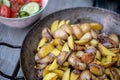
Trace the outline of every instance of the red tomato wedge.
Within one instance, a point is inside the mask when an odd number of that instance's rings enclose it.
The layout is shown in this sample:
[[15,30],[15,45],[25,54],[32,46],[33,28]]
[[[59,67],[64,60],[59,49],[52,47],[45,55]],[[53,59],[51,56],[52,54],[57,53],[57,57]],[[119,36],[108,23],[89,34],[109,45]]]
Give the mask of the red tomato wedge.
[[9,18],[11,13],[10,8],[5,5],[1,5],[0,8],[0,16],[6,17]]
[[39,3],[42,8],[42,0],[28,0],[31,2],[35,2]]
[[19,14],[15,12],[11,12],[11,16],[9,17],[13,18],[17,18],[17,14]]
[[22,5],[25,3],[24,0],[19,0],[19,3]]
[[19,3],[19,1],[18,1],[14,0],[16,1],[11,1],[11,11],[14,12],[19,12],[19,10],[21,6]]
[[38,3],[42,0],[29,0],[32,2],[38,2]]
[[42,0],[40,0],[39,5],[40,3],[40,7],[44,6],[42,4]]

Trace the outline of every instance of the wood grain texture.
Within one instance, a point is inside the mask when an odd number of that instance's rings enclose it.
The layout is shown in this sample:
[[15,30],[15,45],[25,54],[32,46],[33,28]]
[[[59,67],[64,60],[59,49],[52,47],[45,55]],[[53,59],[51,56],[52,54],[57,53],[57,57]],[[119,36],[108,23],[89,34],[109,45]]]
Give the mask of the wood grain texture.
[[[19,58],[20,52],[20,50],[18,49],[12,49],[7,47],[1,46],[0,47],[0,70],[10,75],[12,75],[14,69],[16,65]],[[25,37],[28,32],[32,27],[31,26],[26,28],[22,29],[8,28],[10,27],[5,26],[0,23],[0,42],[5,42],[15,45],[22,45],[22,43]],[[54,12],[60,10],[73,7],[80,7],[85,6],[89,7],[87,6],[92,6],[93,2],[92,4],[92,0],[49,0],[48,6],[46,8],[43,12],[42,16],[41,18],[45,17],[45,16]],[[23,74],[21,70],[20,70],[18,74],[18,76],[23,76]],[[9,80],[7,79],[6,79],[0,76],[0,80]]]

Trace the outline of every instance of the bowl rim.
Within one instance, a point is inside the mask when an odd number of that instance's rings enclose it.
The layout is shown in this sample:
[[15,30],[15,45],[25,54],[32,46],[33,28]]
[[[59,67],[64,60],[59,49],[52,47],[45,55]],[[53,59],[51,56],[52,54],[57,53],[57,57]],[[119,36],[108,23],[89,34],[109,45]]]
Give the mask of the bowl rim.
[[46,0],[46,4],[41,8],[41,10],[29,16],[21,18],[8,18],[0,16],[1,19],[14,20],[20,20],[29,18],[34,16],[38,14],[43,11],[46,7],[48,3],[49,0]]

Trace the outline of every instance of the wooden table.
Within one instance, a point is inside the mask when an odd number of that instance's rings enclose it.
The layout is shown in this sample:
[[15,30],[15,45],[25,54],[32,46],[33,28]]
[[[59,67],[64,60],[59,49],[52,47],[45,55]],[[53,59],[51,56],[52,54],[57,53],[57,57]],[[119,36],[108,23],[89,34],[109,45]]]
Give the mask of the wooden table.
[[[19,69],[19,66],[17,70],[19,70],[18,74],[17,72],[13,73],[14,72],[17,65],[18,59],[19,61],[20,53],[20,49],[14,49],[3,46],[0,46],[0,70],[5,73],[9,75],[19,76],[23,76],[21,69]],[[29,30],[32,28],[32,25],[29,27],[22,29],[17,29],[8,27],[1,24],[0,25],[0,42],[6,42],[13,45],[21,46],[24,39]],[[49,1],[48,5],[43,13],[41,18],[42,18],[49,14],[62,9],[74,7],[88,6],[92,6],[93,4],[93,0],[49,0]],[[9,80],[5,78],[4,78],[1,76],[0,75],[0,80]]]

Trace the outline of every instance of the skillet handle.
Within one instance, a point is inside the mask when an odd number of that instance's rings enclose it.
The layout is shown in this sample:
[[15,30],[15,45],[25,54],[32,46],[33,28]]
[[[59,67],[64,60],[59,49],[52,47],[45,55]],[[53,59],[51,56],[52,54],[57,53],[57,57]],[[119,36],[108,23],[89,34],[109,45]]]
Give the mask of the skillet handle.
[[[0,76],[7,78],[11,80],[25,80],[23,76],[15,77],[14,76],[10,76],[4,73],[0,70]],[[0,46],[6,46],[11,48],[15,48],[18,49],[16,48],[20,49],[22,47],[20,46],[12,45],[4,42],[0,42]]]

